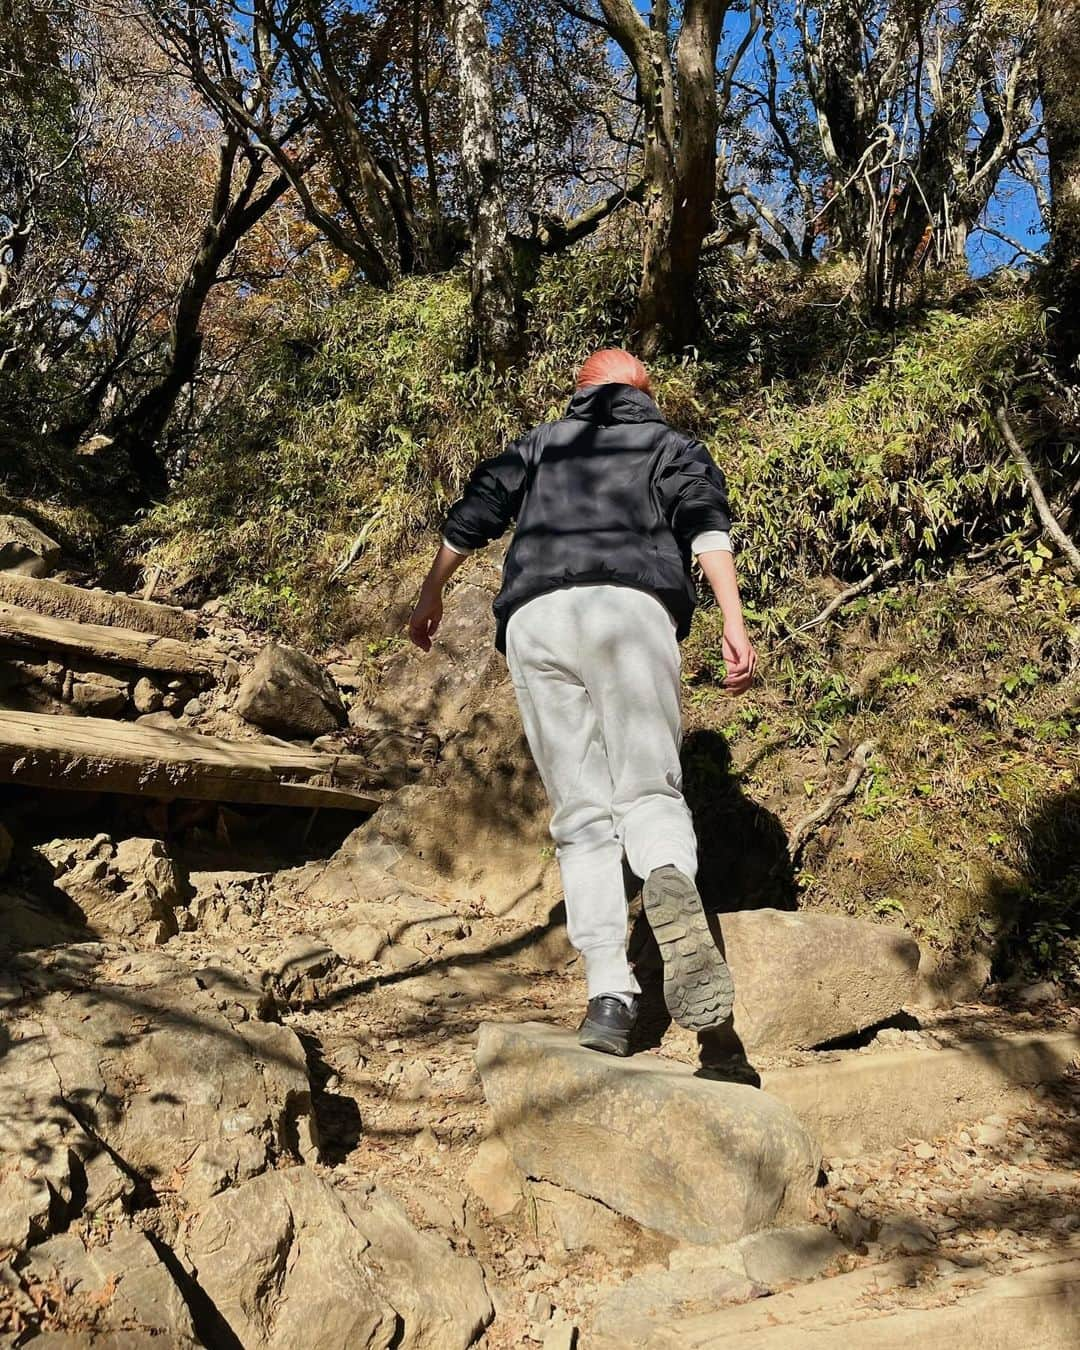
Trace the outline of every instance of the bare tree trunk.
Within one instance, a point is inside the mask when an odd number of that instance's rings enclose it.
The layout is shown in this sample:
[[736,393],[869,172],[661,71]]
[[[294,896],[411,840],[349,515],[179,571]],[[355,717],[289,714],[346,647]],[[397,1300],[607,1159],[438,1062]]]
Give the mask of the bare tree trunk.
[[462,110],[462,158],[470,211],[471,241],[470,273],[473,310],[481,355],[501,370],[510,364],[517,349],[519,334],[513,273],[513,261],[501,175],[498,132],[489,46],[485,22],[485,0],[451,0],[449,8],[451,35],[457,58]]
[[1038,12],[1037,45],[1040,90],[1048,149],[1051,196],[1051,291],[1057,314],[1052,328],[1061,357],[1074,371],[1080,351],[1080,10],[1073,0],[1040,0]]
[[164,490],[167,475],[157,446],[179,396],[196,374],[203,343],[201,320],[206,301],[224,263],[247,232],[259,221],[288,188],[286,177],[278,174],[258,196],[254,194],[264,172],[265,161],[250,161],[240,193],[232,197],[232,180],[239,147],[238,139],[230,136],[223,142],[211,214],[178,295],[170,327],[167,356],[162,374],[109,429],[117,446],[124,451],[141,487],[148,495]]
[[647,24],[632,0],[599,0],[609,30],[632,64],[637,80],[637,95],[644,117],[644,184],[645,218],[641,283],[634,326],[643,356],[651,356],[663,346],[682,347],[694,338],[698,320],[695,289],[703,242],[713,226],[716,170],[717,95],[716,54],[728,0],[685,0],[682,25],[672,61],[668,35],[670,5],[656,1]]

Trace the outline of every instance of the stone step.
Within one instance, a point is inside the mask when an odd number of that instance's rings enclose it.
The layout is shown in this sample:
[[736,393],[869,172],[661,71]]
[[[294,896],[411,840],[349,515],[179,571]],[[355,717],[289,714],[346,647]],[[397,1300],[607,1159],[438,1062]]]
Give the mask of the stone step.
[[1080,1030],[1075,1028],[1037,1033],[1006,1033],[935,1048],[932,1044],[828,1053],[802,1065],[761,1070],[761,1088],[789,1106],[819,1143],[825,1158],[838,1159],[878,1153],[912,1138],[931,1140],[959,1125],[995,1114],[1009,1114],[1028,1105],[1032,1088],[1057,1081],[1080,1056]]
[[570,1030],[536,1023],[490,1024],[481,1025],[476,1059],[496,1129],[526,1177],[554,1182],[599,1201],[644,1226],[692,1242],[729,1241],[782,1221],[805,1222],[820,1163],[818,1146],[789,1109],[771,1095],[745,1085],[697,1076],[690,1066],[651,1055],[620,1059],[581,1048]]
[[[609,1335],[601,1328],[586,1338],[590,1350],[731,1350],[832,1350],[847,1344],[863,1350],[910,1350],[914,1346],[931,1346],[938,1350],[1011,1350],[1023,1347],[1041,1350],[1072,1350],[1080,1341],[1080,1258],[1075,1250],[1041,1254],[1024,1269],[993,1275],[977,1268],[938,1276],[934,1262],[904,1257],[735,1306],[676,1316],[645,1316]],[[721,1294],[729,1292],[730,1280],[716,1283]],[[708,1300],[707,1285],[703,1284],[699,1304]]]

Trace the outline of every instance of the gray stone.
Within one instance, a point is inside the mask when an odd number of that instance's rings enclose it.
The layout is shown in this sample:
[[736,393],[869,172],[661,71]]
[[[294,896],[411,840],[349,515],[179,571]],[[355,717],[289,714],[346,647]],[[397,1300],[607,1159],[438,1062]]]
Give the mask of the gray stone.
[[94,679],[81,679],[73,684],[70,699],[71,705],[87,715],[111,718],[119,717],[125,710],[127,703],[127,684],[118,685]]
[[[529,1177],[551,1181],[600,1201],[645,1226],[691,1242],[727,1241],[786,1219],[805,1220],[819,1165],[818,1147],[787,1107],[767,1094],[744,1085],[699,1077],[686,1065],[646,1055],[621,1060],[583,1049],[569,1031],[535,1023],[482,1025],[476,1059],[496,1127],[520,1169]],[[612,1166],[612,1139],[619,1140],[618,1166]]]
[[1032,1087],[1057,1081],[1080,1054],[1080,1032],[1065,1030],[1038,1034],[1016,1033],[989,1039],[976,1039],[947,1048],[920,1047],[838,1053],[827,1061],[761,1071],[762,1088],[788,1104],[820,1143],[825,1156],[833,1159],[875,1154],[909,1139],[935,1139],[964,1123],[985,1117],[996,1110],[1024,1110],[1030,1106]]
[[793,1282],[803,1282],[818,1278],[845,1253],[846,1248],[834,1234],[820,1225],[805,1224],[786,1228],[778,1228],[750,1234],[736,1242],[717,1247],[685,1246],[674,1249],[669,1259],[671,1269],[699,1270],[718,1266],[735,1274],[745,1276],[755,1284],[772,1291]]
[[148,677],[144,676],[136,681],[132,693],[132,699],[135,710],[140,714],[153,714],[162,708],[164,693],[155,682]]
[[[87,1249],[75,1233],[58,1236],[33,1249],[26,1269],[37,1281],[99,1303],[105,1309],[104,1324],[129,1329],[134,1322],[141,1329],[166,1338],[169,1346],[185,1347],[198,1345],[191,1316],[183,1296],[145,1235],[137,1229],[118,1228],[105,1244]],[[96,1329],[93,1343],[99,1343]]]
[[179,930],[174,910],[183,899],[179,874],[160,841],[153,839],[127,838],[115,845],[104,835],[93,840],[67,841],[42,846],[37,850],[54,865],[54,885],[76,904],[90,926],[98,932],[162,943]]
[[261,650],[251,671],[240,683],[234,710],[246,720],[278,735],[314,738],[346,723],[346,712],[336,687],[326,671],[308,655],[293,648],[271,643]]
[[334,1186],[306,1167],[270,1172],[212,1198],[193,1222],[184,1240],[183,1254],[234,1336],[248,1350],[308,1350],[316,1328],[319,1350],[381,1350],[392,1345],[419,1350],[466,1350],[490,1321],[492,1310],[478,1263],[454,1255],[444,1239],[416,1231],[395,1201],[375,1188],[346,1189]]
[[3,513],[0,517],[0,570],[13,572],[32,577],[43,577],[49,575],[55,568],[60,559],[61,549],[59,544],[23,517]]
[[[134,1175],[170,1192],[180,1185],[201,1148],[213,1150],[229,1181],[268,1161],[292,1157],[311,1142],[311,1102],[304,1050],[295,1033],[283,1026],[252,1021],[234,1023],[218,1011],[215,1000],[189,971],[160,952],[141,952],[98,961],[86,969],[47,974],[56,986],[28,1003],[10,1004],[0,1012],[0,1034],[8,1044],[0,1085],[0,1160],[6,1225],[14,1247],[48,1234],[54,1216],[62,1219],[73,1206],[84,1215],[94,1214],[129,1193]],[[11,1177],[19,1176],[17,1203],[9,1204]],[[35,979],[40,983],[43,963],[35,953]],[[84,1170],[86,1196],[79,1195]]]
[[608,1255],[628,1245],[639,1232],[631,1222],[599,1202],[548,1182],[531,1182],[528,1188],[536,1208],[537,1224],[542,1232],[551,1226],[566,1252],[593,1251]]
[[699,1312],[744,1302],[756,1296],[755,1286],[745,1277],[717,1265],[664,1271],[644,1272],[631,1278],[598,1302],[592,1313],[591,1330],[594,1336],[619,1347],[648,1347],[657,1325]]
[[327,980],[340,965],[340,958],[335,951],[317,938],[304,934],[296,937],[288,942],[265,973],[266,982],[276,995],[284,1001],[299,1004],[310,1001],[325,992]]
[[502,1217],[514,1211],[522,1201],[524,1190],[524,1179],[515,1164],[505,1144],[500,1139],[490,1138],[482,1141],[472,1162],[465,1172],[465,1183],[495,1217]]
[[809,911],[793,913],[764,909],[717,915],[735,985],[734,1029],[748,1053],[814,1047],[855,1033],[897,1014],[915,995],[920,950],[912,938],[897,929],[847,917]]

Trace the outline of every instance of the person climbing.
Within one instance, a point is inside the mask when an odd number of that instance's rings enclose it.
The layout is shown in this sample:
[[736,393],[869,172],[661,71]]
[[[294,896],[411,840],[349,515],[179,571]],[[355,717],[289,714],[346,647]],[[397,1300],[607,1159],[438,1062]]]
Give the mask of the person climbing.
[[442,617],[444,585],[466,556],[515,526],[494,608],[497,648],[505,654],[530,748],[553,809],[550,825],[562,876],[569,940],[584,958],[588,1006],[578,1034],[582,1046],[618,1055],[629,1055],[640,987],[628,960],[623,855],[643,884],[643,905],[663,959],[665,1001],[675,1022],[698,1031],[720,1024],[731,1014],[734,987],[727,965],[712,939],[696,884],[697,848],[691,814],[682,792],[679,642],[687,636],[695,603],[690,561],[695,555],[722,611],[726,688],[741,693],[752,682],[757,658],[745,629],[729,535],[731,518],[724,476],[701,443],[669,426],[654,401],[648,372],[638,359],[622,349],[604,349],[585,360],[564,417],[534,428],[497,456],[478,465],[445,520],[442,540],[408,624],[412,642],[429,652]]

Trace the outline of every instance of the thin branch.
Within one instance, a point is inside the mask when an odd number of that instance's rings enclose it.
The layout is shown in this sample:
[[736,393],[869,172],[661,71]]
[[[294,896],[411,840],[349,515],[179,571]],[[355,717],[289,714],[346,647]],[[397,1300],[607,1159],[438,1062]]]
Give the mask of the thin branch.
[[1009,420],[1005,407],[1001,406],[996,410],[995,417],[1008,450],[1019,466],[1044,532],[1052,538],[1069,560],[1075,572],[1080,576],[1080,550],[1066,534],[1051,510],[1031,462],[1016,436]]
[[854,599],[868,591],[884,576],[903,565],[904,559],[895,558],[887,561],[871,572],[859,582],[847,588],[832,599],[826,607],[812,619],[790,631],[775,645],[778,648],[794,637],[824,623],[839,609]]

